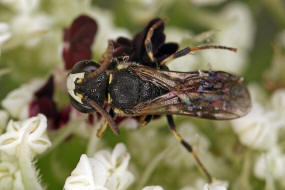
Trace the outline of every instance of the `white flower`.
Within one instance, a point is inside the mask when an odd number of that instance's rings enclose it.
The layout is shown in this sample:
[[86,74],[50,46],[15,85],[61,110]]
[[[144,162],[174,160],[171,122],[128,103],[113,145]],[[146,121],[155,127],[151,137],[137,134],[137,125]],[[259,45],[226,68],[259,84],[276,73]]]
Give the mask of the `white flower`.
[[205,184],[203,190],[227,190],[228,184],[227,182],[219,181],[217,180],[210,184]]
[[187,186],[181,189],[182,190],[203,190],[201,189],[206,190],[226,190],[228,186],[228,183],[224,181],[216,180],[214,181],[210,184],[206,183],[206,185],[203,179],[197,179],[195,185],[190,187],[191,186]]
[[0,46],[3,44],[5,44],[3,43],[11,38],[11,34],[10,29],[8,24],[1,22],[0,23]]
[[[189,122],[184,122],[186,123],[182,123],[178,128],[178,131],[187,142],[192,145],[194,149],[202,158],[206,158],[210,159],[210,155],[208,156],[206,152],[209,146],[209,141],[203,136],[198,132],[193,124]],[[197,164],[196,163],[196,162],[189,152],[187,152],[185,148],[179,144],[179,143],[173,135],[170,135],[168,139],[169,147],[172,147],[168,154],[167,159],[164,160],[166,161],[168,165],[172,167],[185,166],[190,167]]]
[[65,183],[64,188],[66,190],[78,189],[106,190],[124,190],[133,182],[134,178],[133,174],[128,171],[127,168],[129,162],[130,156],[126,151],[126,147],[122,143],[117,144],[112,153],[105,150],[97,152],[92,158],[88,158],[86,155],[82,155],[79,162],[77,166],[72,173],[70,177],[68,177]]
[[40,0],[0,0],[0,3],[5,4],[16,10],[20,12],[27,13],[31,12],[32,11],[38,7],[39,1]]
[[277,112],[278,116],[278,118],[280,121],[280,125],[285,125],[285,89],[280,89],[276,91],[275,90],[271,98],[271,102],[273,109]]
[[138,22],[140,22],[150,20],[156,17],[157,17],[157,13],[161,10],[162,7],[168,7],[169,4],[173,2],[173,0],[166,0],[162,1],[156,0],[127,0],[128,7],[128,11],[129,13],[132,17],[132,19]]
[[36,44],[41,38],[41,37],[47,33],[52,23],[51,19],[46,15],[44,14],[19,14],[12,20],[11,24],[11,28],[13,35],[13,43],[18,44],[24,43],[24,44],[28,46],[32,46]]
[[[199,66],[198,57],[196,56],[191,55],[187,55],[180,58],[172,60],[172,61],[167,64],[170,70],[179,71],[184,71],[182,72],[196,70],[197,66],[198,64]],[[177,28],[171,27],[167,27],[165,31],[166,35],[166,41],[169,42],[174,42],[180,44],[186,39],[190,39],[192,36],[191,32],[187,31],[189,30],[184,30]]]
[[23,186],[21,174],[17,167],[13,164],[7,161],[1,161],[0,166],[0,187],[5,187],[5,189],[11,189],[24,190],[24,186]]
[[265,110],[258,102],[253,102],[253,104],[251,112],[247,116],[232,121],[234,131],[238,134],[240,141],[244,144],[253,148],[258,149],[265,150],[275,146],[278,138],[278,134],[277,136],[279,126],[279,122],[276,122],[276,112],[269,110]]
[[44,80],[38,79],[30,82],[21,86],[20,87],[20,88],[14,90],[9,93],[2,102],[2,106],[7,110],[12,117],[22,120],[28,118],[29,114],[28,113],[29,108],[29,104],[33,98],[34,94],[34,92],[40,88],[44,83]]
[[17,122],[11,120],[8,125],[6,132],[0,136],[0,150],[10,155],[18,155],[18,151],[24,147],[28,147],[29,151],[33,154],[38,154],[44,152],[47,148],[51,146],[51,143],[48,138],[46,133],[47,125],[47,120],[45,116],[41,114],[39,114],[36,116],[23,121]]
[[245,68],[248,57],[248,50],[252,47],[254,38],[255,27],[251,13],[247,6],[241,3],[230,3],[223,11],[221,16],[227,21],[226,26],[218,26],[220,27],[215,29],[218,30],[216,39],[217,38],[215,43],[222,45],[231,46],[238,48],[238,52],[237,53],[226,51],[209,51],[203,51],[204,59],[212,65],[215,70],[223,70],[238,73],[242,72]]
[[160,186],[147,186],[142,189],[143,190],[162,190],[164,189]]
[[107,170],[102,163],[98,162],[94,162],[93,158],[88,158],[84,153],[81,157],[79,162],[74,170],[72,171],[71,176],[66,179],[64,187],[65,190],[78,190],[76,189],[85,190],[108,190],[105,186],[105,182],[106,184],[108,173],[107,175]]
[[256,177],[263,179],[265,179],[270,176],[273,176],[273,178],[281,180],[284,180],[285,176],[285,169],[284,171],[285,165],[285,154],[282,154],[279,148],[277,146],[273,148],[268,152],[259,156],[255,165],[254,172]]

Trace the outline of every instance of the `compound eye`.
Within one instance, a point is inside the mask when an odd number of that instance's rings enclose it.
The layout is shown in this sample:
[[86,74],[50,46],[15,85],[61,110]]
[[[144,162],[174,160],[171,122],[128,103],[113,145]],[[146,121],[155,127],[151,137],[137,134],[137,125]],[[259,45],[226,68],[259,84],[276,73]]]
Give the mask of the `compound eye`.
[[70,73],[73,74],[80,73],[84,73],[88,74],[99,68],[100,66],[99,64],[93,61],[89,60],[83,60],[85,61],[81,61],[75,64]]
[[82,93],[77,91],[78,87],[83,83],[86,76],[93,71],[97,69],[100,65],[93,61],[85,60],[87,61],[81,61],[76,64],[68,75],[67,80],[67,88],[71,102],[71,103],[75,108],[81,112],[87,113],[95,111],[94,110],[94,108],[90,106],[87,102],[84,101],[84,97]]

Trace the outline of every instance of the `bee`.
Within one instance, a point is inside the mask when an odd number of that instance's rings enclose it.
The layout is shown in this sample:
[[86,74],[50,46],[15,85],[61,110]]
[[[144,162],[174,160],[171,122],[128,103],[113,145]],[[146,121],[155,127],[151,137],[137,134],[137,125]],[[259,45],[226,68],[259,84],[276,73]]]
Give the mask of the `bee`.
[[[192,154],[207,177],[210,184],[213,179],[200,160],[190,144],[185,141],[177,131],[172,115],[183,115],[215,120],[226,120],[238,118],[247,114],[251,107],[251,99],[247,88],[241,77],[222,71],[207,71],[179,72],[169,71],[165,65],[172,60],[186,55],[198,50],[207,49],[223,49],[233,51],[237,49],[223,46],[209,45],[197,47],[187,47],[174,53],[158,63],[159,67],[151,67],[146,64],[128,61],[127,56],[121,59],[113,57],[113,42],[109,41],[107,49],[103,57],[103,61],[99,63],[91,60],[81,61],[76,64],[68,75],[67,80],[67,87],[71,103],[77,110],[84,113],[99,112],[106,120],[105,124],[98,130],[97,136],[101,136],[109,124],[115,134],[119,135],[119,129],[113,119],[115,115],[126,116],[139,116],[141,121],[149,122],[153,115],[166,115],[170,130],[187,151]],[[157,62],[153,56],[151,38],[154,30],[163,22],[160,20],[149,29],[145,39],[145,49],[149,58],[153,63]],[[107,109],[103,109],[105,104],[109,105]]]

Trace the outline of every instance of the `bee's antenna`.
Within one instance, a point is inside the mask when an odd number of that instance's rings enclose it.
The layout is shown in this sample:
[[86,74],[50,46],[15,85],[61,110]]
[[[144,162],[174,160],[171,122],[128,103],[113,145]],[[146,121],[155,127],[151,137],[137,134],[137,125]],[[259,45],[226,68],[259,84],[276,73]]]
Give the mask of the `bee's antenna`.
[[99,68],[89,74],[88,75],[87,77],[88,79],[93,78],[98,75],[102,72],[106,70],[111,63],[112,61],[114,48],[113,41],[111,40],[108,41],[108,46],[103,56],[104,58],[104,59]]
[[189,52],[200,50],[211,49],[222,49],[231,51],[236,52],[237,50],[237,48],[227,47],[228,46],[214,45],[205,45],[205,46],[189,47]]
[[228,46],[214,45],[204,45],[206,46],[189,47],[187,47],[181,50],[177,51],[160,62],[160,65],[164,65],[170,61],[177,58],[184,56],[194,51],[209,49],[220,49],[227,50],[235,52],[237,51],[237,48],[227,47]]
[[85,96],[85,100],[105,118],[107,123],[108,123],[112,130],[116,135],[119,135],[120,133],[119,129],[112,117],[99,105],[94,101],[86,97]]

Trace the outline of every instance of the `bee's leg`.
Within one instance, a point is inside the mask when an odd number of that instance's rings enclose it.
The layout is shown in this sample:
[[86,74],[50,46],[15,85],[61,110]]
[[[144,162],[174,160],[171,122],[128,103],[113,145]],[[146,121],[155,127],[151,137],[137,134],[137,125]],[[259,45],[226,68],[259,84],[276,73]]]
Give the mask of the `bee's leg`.
[[164,65],[172,60],[186,55],[189,54],[194,51],[208,49],[220,49],[232,51],[236,52],[238,50],[235,48],[229,47],[217,45],[206,45],[204,46],[192,47],[187,47],[181,50],[179,50],[174,53],[166,58],[160,62],[160,65]]
[[86,77],[91,78],[92,78],[104,71],[105,71],[112,62],[113,56],[114,47],[114,43],[111,39],[110,41],[109,39],[107,48],[103,56],[104,59],[103,60],[100,64],[100,67],[91,73]]
[[[86,97],[85,96],[85,100],[97,111],[105,118],[107,123],[108,123],[112,130],[116,135],[119,135],[120,133],[119,129],[112,117],[111,115],[106,112],[106,110],[99,105],[94,101]],[[101,130],[103,134],[104,130],[104,125],[103,128],[102,126],[100,130],[99,128],[99,132]]]
[[162,23],[163,25],[164,20],[159,20],[151,26],[148,31],[144,42],[146,52],[148,55],[148,56],[152,62],[156,62],[156,60],[153,54],[153,51],[151,39],[153,35],[154,30],[160,26]]
[[153,116],[154,115],[143,115],[139,117],[139,124],[140,122],[143,126],[144,125],[148,124],[151,120]]
[[108,124],[108,123],[106,120],[104,123],[100,128],[100,130],[99,128],[96,134],[97,137],[100,138],[101,138],[101,137],[107,128]]
[[171,131],[175,137],[183,146],[189,153],[191,153],[198,164],[207,177],[208,178],[208,182],[211,183],[212,181],[212,177],[205,167],[201,161],[198,157],[196,153],[193,149],[191,145],[184,140],[181,136],[176,130],[176,128],[172,115],[167,115],[167,120]]
[[[102,138],[101,137],[107,128],[108,127],[108,123],[106,120],[105,122],[100,128],[100,130],[99,128],[96,135],[98,138]],[[111,108],[109,112],[109,114],[113,119],[114,115],[114,112],[112,108]]]

